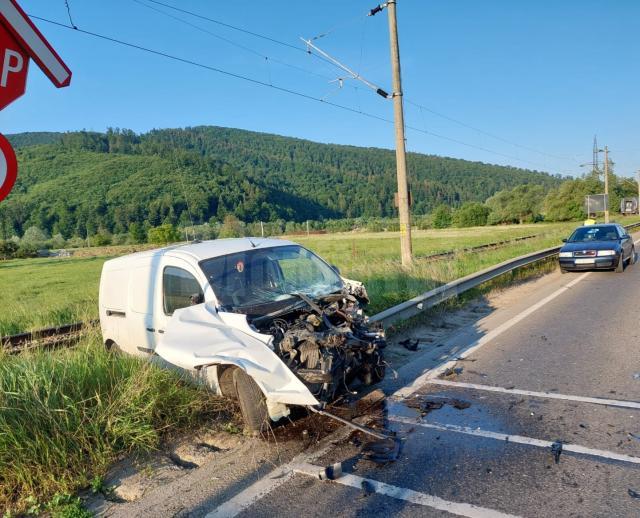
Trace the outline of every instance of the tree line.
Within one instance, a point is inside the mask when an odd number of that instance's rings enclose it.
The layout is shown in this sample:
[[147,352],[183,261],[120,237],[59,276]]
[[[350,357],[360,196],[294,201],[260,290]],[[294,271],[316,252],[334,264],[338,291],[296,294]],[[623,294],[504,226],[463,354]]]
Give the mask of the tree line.
[[[49,239],[59,235],[64,239],[100,240],[99,236],[135,235],[137,239],[148,238],[149,229],[167,225],[177,228],[201,225],[222,225],[226,216],[232,216],[247,224],[264,223],[299,224],[311,219],[329,227],[332,220],[391,218],[395,217],[394,196],[396,188],[394,152],[388,150],[314,143],[298,139],[216,127],[199,127],[182,129],[156,130],[139,135],[129,130],[110,129],[106,132],[30,133],[9,136],[17,148],[20,171],[15,191],[0,205],[0,239],[21,238],[30,227],[40,228]],[[539,185],[546,191],[561,184],[561,177],[534,171],[418,154],[409,154],[414,215],[426,215],[442,204],[457,208],[469,202],[482,203],[496,192],[524,184]]]

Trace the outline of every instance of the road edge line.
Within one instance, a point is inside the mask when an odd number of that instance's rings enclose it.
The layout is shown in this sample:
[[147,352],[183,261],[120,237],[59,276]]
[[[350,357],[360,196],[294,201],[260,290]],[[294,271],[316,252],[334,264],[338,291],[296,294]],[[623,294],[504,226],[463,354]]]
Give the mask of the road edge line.
[[[436,496],[393,485],[352,474],[344,474],[331,482],[363,491],[363,484],[374,490],[378,494],[419,505],[447,512],[452,514],[469,518],[517,518],[516,515],[508,514],[471,504],[448,501]],[[318,474],[325,471],[323,467],[307,463],[302,463],[294,466],[295,472],[318,479]]]

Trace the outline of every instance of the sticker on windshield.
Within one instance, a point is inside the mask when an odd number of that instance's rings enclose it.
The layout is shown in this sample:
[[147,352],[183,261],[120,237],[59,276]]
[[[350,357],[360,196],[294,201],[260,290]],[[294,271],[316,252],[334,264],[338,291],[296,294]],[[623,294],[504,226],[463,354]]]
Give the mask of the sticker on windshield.
[[236,263],[236,270],[240,273],[242,273],[244,270],[244,262],[241,260]]

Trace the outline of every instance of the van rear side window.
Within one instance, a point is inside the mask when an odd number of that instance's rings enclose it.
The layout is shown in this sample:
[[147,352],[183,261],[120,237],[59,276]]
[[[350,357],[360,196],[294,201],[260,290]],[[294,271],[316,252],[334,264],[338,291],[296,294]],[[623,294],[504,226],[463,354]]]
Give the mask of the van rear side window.
[[163,274],[163,301],[165,314],[172,315],[175,310],[197,304],[204,300],[204,296],[200,285],[193,275],[181,268],[169,266],[164,269]]

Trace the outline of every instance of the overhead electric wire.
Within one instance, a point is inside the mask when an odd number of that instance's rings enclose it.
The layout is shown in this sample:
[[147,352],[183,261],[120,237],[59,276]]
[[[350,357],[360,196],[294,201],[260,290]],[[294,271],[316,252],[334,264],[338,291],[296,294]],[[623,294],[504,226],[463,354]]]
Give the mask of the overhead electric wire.
[[422,110],[427,111],[437,116],[477,132],[484,135],[525,150],[556,159],[575,161],[574,159],[564,156],[556,155],[535,149],[504,138],[471,125],[439,112],[420,104],[405,98],[405,102],[414,106]]
[[[311,55],[320,60],[335,66],[335,64],[320,55],[309,51],[309,48],[303,48],[272,37],[239,27],[205,15],[177,7],[173,5],[157,0],[145,0],[147,1],[206,21],[268,41],[296,50],[304,52]],[[573,161],[571,158],[552,154],[529,147],[504,138],[443,114],[423,105],[411,101],[405,97],[406,102],[440,117],[494,139],[534,153],[556,159]],[[347,21],[311,39],[318,39],[327,35],[347,24]],[[360,15],[353,19],[360,19],[361,17],[365,20],[369,17]],[[279,63],[294,68],[301,68],[282,62]],[[301,69],[309,73],[312,72],[305,69]],[[188,24],[190,23],[176,18]],[[242,47],[238,43],[236,46]]]
[[[141,0],[131,0],[134,2],[149,9],[168,17],[227,43],[264,59],[305,73],[329,80],[333,78],[311,70],[272,57],[254,49],[222,36],[200,26],[147,4]],[[150,2],[154,0],[145,0]]]
[[[269,88],[301,98],[317,102],[383,122],[393,124],[393,120],[383,117],[348,106],[325,100],[306,93],[266,82],[240,74],[171,54],[132,43],[116,38],[76,27],[35,15],[29,15],[31,18],[87,35],[126,47],[132,48],[168,59],[211,71],[248,82],[257,85]],[[499,152],[480,146],[468,143],[460,140],[412,126],[406,125],[407,129],[474,149],[520,162],[539,166],[540,164],[511,155]]]

